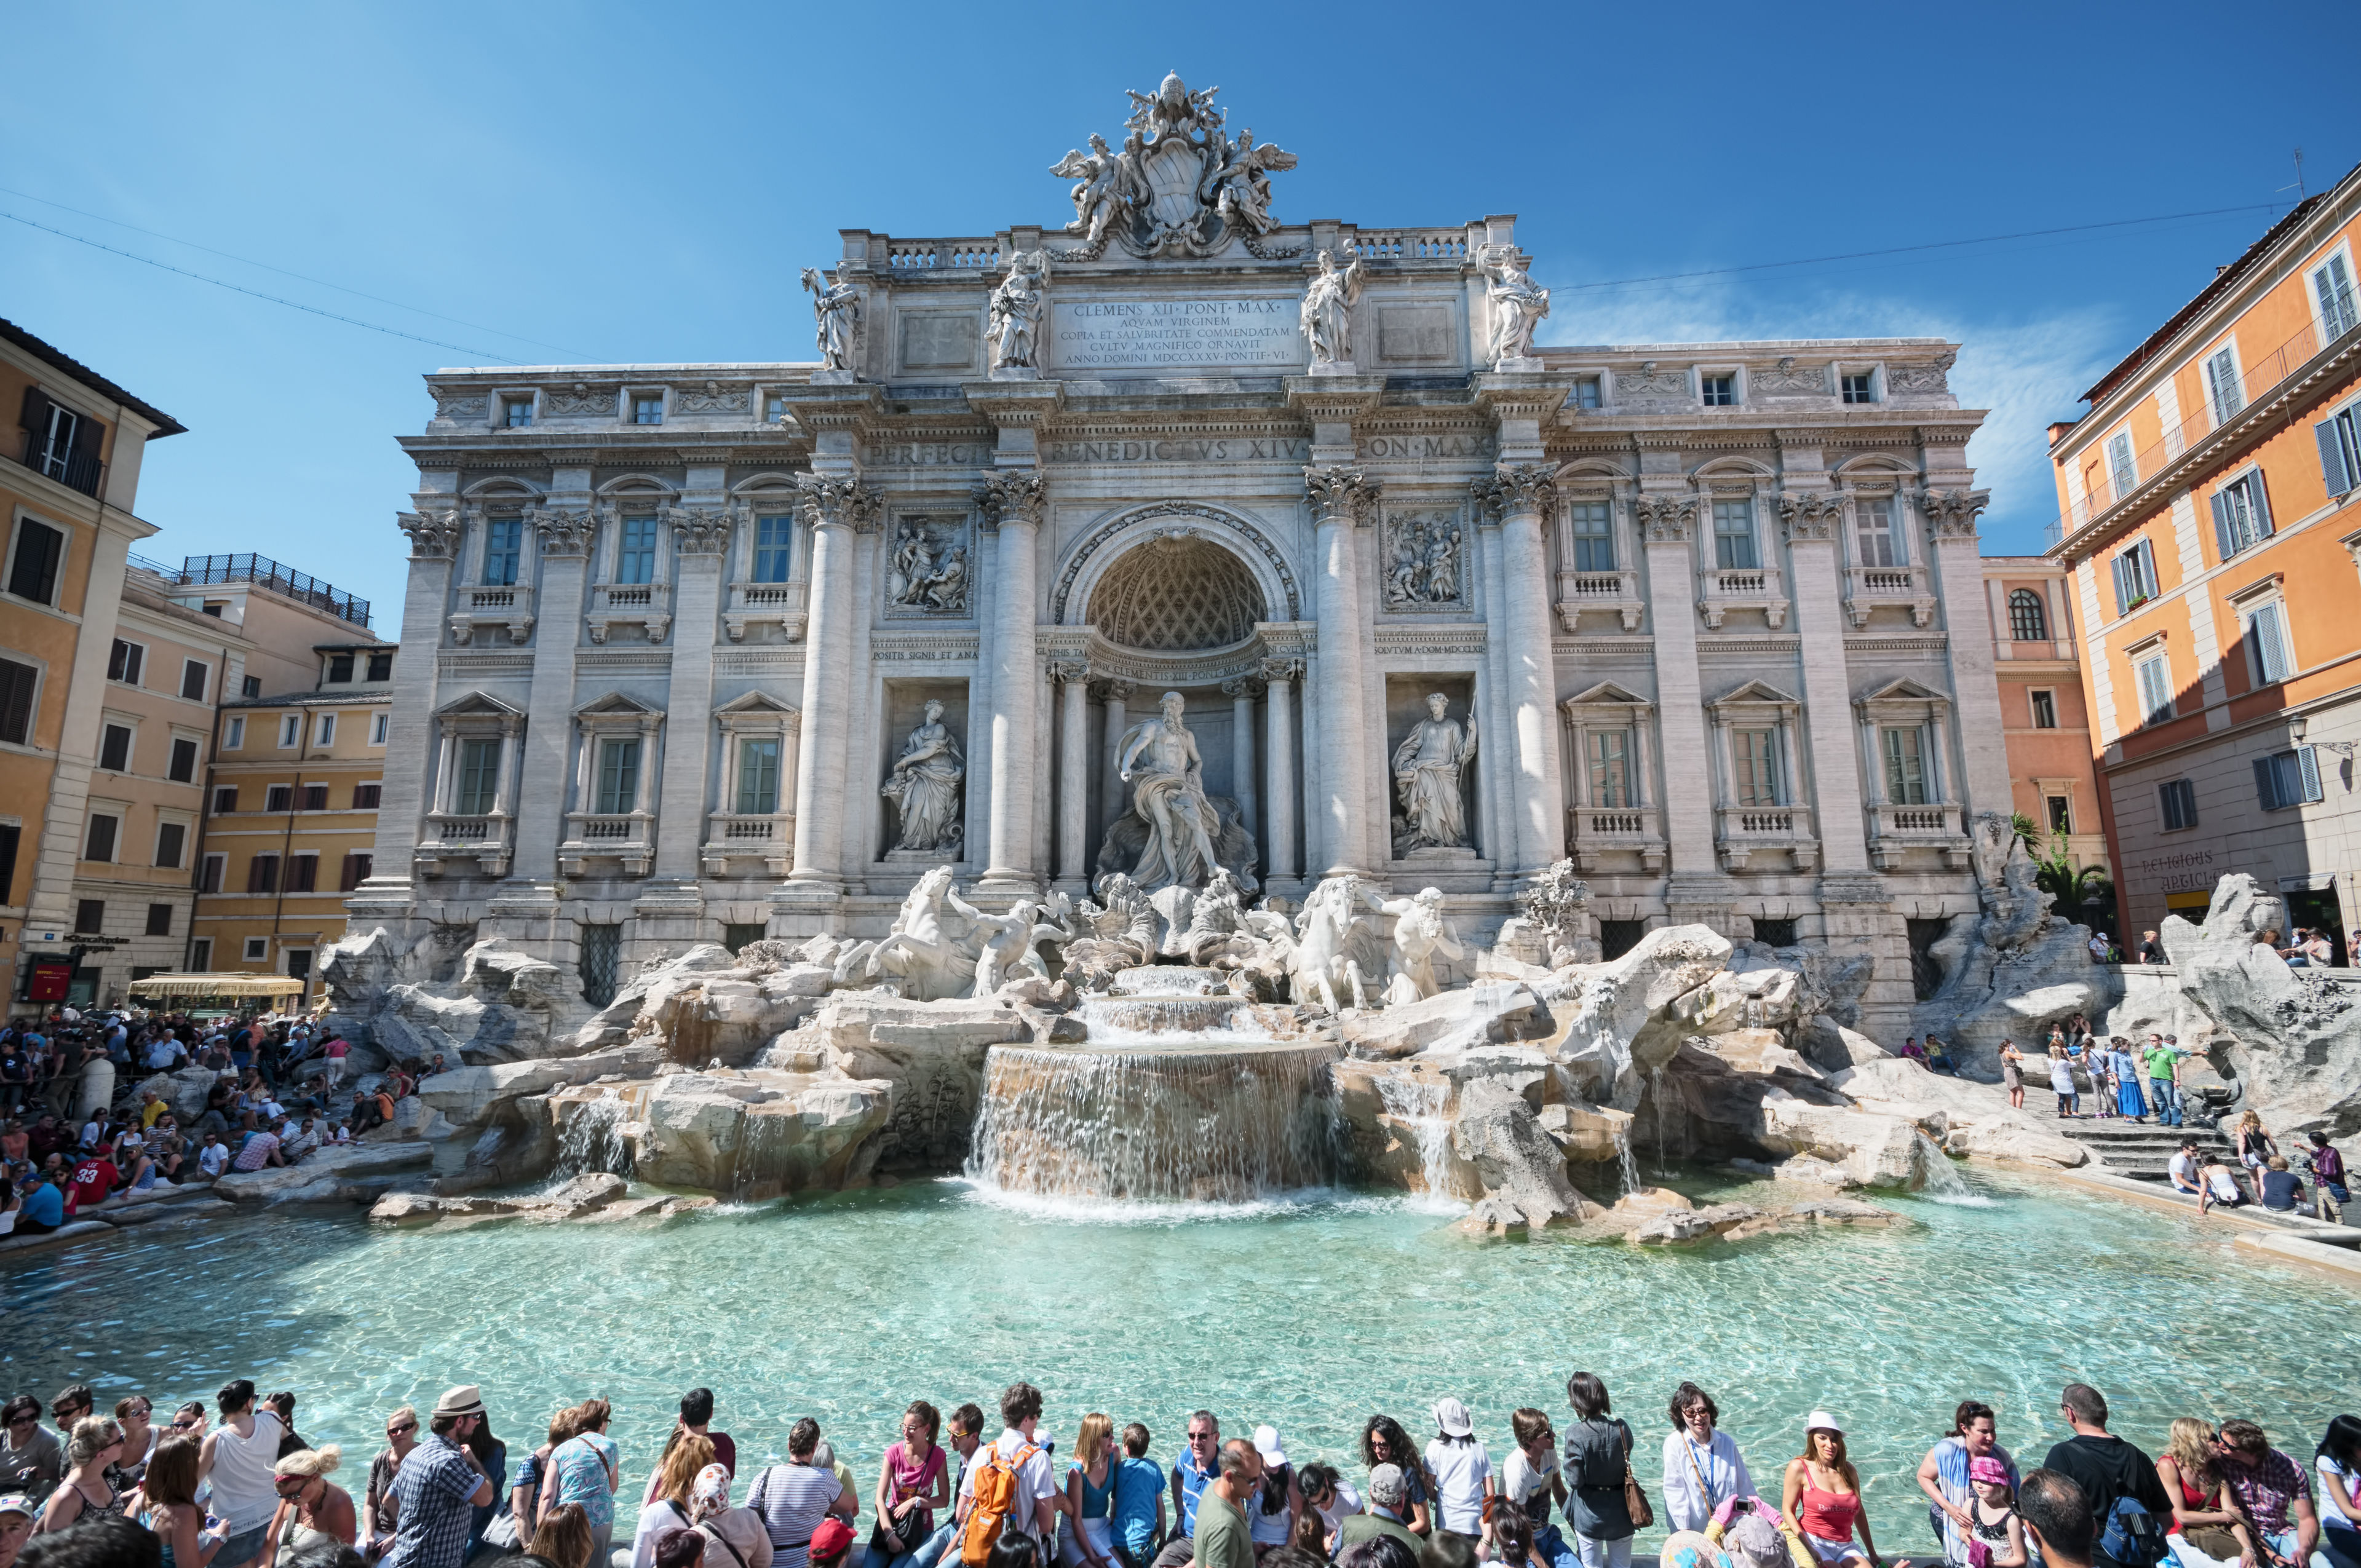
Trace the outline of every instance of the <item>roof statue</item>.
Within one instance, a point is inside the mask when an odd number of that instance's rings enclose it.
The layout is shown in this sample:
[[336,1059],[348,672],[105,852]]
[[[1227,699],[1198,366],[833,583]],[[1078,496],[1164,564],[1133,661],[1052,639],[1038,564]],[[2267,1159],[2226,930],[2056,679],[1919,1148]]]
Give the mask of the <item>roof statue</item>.
[[1061,258],[1091,261],[1103,254],[1109,240],[1139,258],[1212,256],[1237,237],[1249,253],[1265,259],[1285,259],[1296,251],[1264,248],[1259,242],[1278,225],[1270,212],[1269,173],[1294,169],[1298,159],[1273,145],[1256,143],[1251,127],[1234,139],[1224,128],[1224,113],[1212,104],[1219,87],[1192,93],[1175,73],[1169,73],[1153,95],[1127,90],[1134,105],[1120,151],[1093,132],[1088,150],[1072,149],[1050,170],[1054,176],[1076,181],[1071,192],[1076,214],[1065,229],[1085,242]]

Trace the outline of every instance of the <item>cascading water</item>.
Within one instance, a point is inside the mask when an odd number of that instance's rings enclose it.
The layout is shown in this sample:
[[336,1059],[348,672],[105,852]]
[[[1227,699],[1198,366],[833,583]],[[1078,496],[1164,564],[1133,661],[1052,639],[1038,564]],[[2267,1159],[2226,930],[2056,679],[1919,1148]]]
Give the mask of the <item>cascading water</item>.
[[1616,1125],[1614,1136],[1622,1190],[1625,1196],[1637,1195],[1642,1189],[1642,1178],[1631,1145],[1631,1122],[1627,1120]]
[[1445,1113],[1449,1089],[1444,1083],[1388,1074],[1375,1080],[1384,1113],[1411,1128],[1421,1157],[1422,1179],[1424,1190],[1433,1198],[1465,1201],[1467,1195],[1460,1193],[1451,1157],[1450,1122]]
[[557,1180],[595,1171],[631,1176],[633,1164],[631,1150],[621,1131],[629,1117],[627,1105],[610,1088],[595,1099],[579,1103],[565,1124],[553,1172]]
[[1914,1158],[1922,1195],[1937,1202],[1972,1207],[1989,1206],[1993,1200],[1972,1192],[1943,1151],[1922,1133],[1914,1135]]

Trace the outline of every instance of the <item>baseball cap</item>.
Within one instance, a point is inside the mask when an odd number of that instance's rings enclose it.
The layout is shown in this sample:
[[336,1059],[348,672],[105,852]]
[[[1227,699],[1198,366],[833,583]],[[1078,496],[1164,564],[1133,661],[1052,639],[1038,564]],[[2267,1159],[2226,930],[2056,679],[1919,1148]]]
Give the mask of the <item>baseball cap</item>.
[[828,1516],[814,1529],[808,1545],[808,1554],[813,1561],[829,1561],[840,1556],[850,1549],[853,1541],[853,1532],[850,1525],[836,1516]]
[[36,1516],[36,1508],[32,1499],[27,1494],[17,1492],[0,1495],[0,1514],[16,1513],[30,1519]]
[[1276,1466],[1289,1464],[1279,1431],[1274,1425],[1265,1424],[1256,1427],[1253,1435],[1253,1443],[1258,1453],[1266,1464]]
[[1399,1465],[1389,1463],[1375,1466],[1368,1473],[1367,1492],[1370,1501],[1386,1508],[1400,1508],[1405,1496],[1403,1471]]

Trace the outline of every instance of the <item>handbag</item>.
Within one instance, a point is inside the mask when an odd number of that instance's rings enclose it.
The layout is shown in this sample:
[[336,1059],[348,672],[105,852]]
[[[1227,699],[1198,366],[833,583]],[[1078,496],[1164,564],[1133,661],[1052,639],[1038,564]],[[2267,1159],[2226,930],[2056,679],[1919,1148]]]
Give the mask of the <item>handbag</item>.
[[1635,1530],[1649,1529],[1654,1522],[1654,1516],[1647,1496],[1632,1471],[1627,1453],[1623,1483],[1624,1501],[1626,1509]]

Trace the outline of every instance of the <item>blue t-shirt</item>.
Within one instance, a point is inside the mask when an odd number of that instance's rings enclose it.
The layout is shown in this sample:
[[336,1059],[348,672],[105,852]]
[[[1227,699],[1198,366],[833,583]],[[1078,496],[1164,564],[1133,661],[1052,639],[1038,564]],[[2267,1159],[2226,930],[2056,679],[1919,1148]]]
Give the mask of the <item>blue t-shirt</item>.
[[60,1225],[63,1220],[63,1194],[54,1183],[44,1181],[23,1199],[21,1209],[23,1217],[36,1223],[52,1226]]
[[1111,1529],[1133,1557],[1146,1559],[1155,1536],[1159,1500],[1164,1489],[1164,1476],[1150,1458],[1126,1456],[1116,1464],[1112,1480]]

